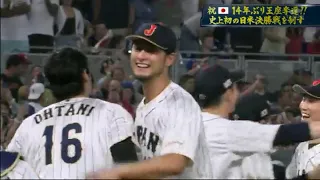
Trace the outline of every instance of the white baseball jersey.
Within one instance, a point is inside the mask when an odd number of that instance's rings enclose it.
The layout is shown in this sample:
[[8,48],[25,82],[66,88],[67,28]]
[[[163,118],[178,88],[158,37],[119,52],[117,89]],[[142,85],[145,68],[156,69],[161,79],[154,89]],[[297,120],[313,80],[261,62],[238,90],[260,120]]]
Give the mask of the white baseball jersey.
[[134,138],[135,142],[141,150],[141,154],[144,160],[154,157],[172,153],[176,154],[180,154],[187,157],[193,161],[185,170],[182,174],[177,177],[182,178],[211,178],[212,176],[211,168],[208,151],[205,142],[205,137],[203,125],[201,118],[201,112],[200,108],[191,95],[175,83],[171,82],[156,98],[146,104],[144,102],[144,98],[137,108],[136,119],[134,124],[135,128]]
[[128,112],[118,105],[109,103],[98,99],[84,98],[73,98],[69,100],[65,100],[47,107],[24,120],[18,129],[12,140],[8,146],[8,151],[19,152],[34,169],[41,179],[46,178],[56,179],[73,178],[85,178],[86,173],[92,172],[104,168],[112,168],[114,164],[110,150],[113,145],[131,136],[133,132],[133,120]]
[[320,165],[320,144],[312,145],[308,143],[310,142],[302,142],[304,143],[300,143],[297,147],[290,163],[286,170],[286,177],[291,179],[291,178],[295,177],[300,176],[311,171],[315,168]]
[[261,124],[248,121],[232,121],[219,116],[203,112],[202,115],[205,129],[206,137],[210,152],[210,155],[214,178],[221,179],[256,178],[269,178],[273,179],[274,175],[272,167],[272,162],[269,154],[273,149],[273,141],[280,125],[261,125]]
[[0,178],[3,179],[9,179],[39,179],[38,175],[37,175],[33,169],[27,162],[20,160],[15,166],[6,176]]

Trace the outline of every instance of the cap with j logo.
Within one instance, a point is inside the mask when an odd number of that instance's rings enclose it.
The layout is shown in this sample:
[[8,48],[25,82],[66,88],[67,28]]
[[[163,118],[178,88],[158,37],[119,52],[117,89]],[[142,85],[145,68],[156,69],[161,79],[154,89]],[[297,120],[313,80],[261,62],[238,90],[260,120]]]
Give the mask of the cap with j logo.
[[320,101],[320,79],[313,81],[312,85],[311,86],[307,86],[303,87],[299,85],[297,85],[297,84],[293,86],[293,90],[298,93],[302,94],[302,95],[311,97],[312,98],[319,99]]
[[176,48],[177,39],[175,34],[171,28],[166,25],[162,23],[144,23],[139,27],[135,33],[126,37],[126,39],[129,39],[133,41],[139,39],[145,40],[146,41],[150,43],[168,53],[172,53],[175,52]]

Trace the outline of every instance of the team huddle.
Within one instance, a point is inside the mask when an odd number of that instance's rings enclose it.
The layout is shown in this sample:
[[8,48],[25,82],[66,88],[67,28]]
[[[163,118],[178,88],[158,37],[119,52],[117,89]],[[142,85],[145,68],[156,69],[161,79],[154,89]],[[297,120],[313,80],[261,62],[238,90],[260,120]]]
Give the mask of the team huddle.
[[[303,98],[300,106],[304,122],[285,125],[267,125],[243,120],[267,119],[269,109],[261,98],[251,95],[240,97],[237,82],[243,78],[243,72],[231,72],[219,65],[212,66],[200,72],[195,81],[195,97],[193,97],[181,87],[170,80],[169,67],[175,63],[176,37],[173,31],[164,24],[143,24],[134,34],[127,37],[133,42],[130,61],[134,76],[143,83],[144,98],[138,106],[135,119],[125,110],[121,106],[96,99],[89,98],[92,84],[87,57],[79,51],[69,48],[65,48],[51,55],[45,67],[45,73],[53,93],[59,102],[51,105],[28,117],[22,123],[5,151],[1,151],[1,179],[122,179],[159,178],[256,179],[276,179],[270,155],[276,147],[293,145],[300,143],[284,175],[288,179],[299,179],[314,178],[319,172],[320,154],[320,79],[308,87],[294,86],[294,90],[302,94]],[[246,109],[237,111],[236,106],[245,107],[253,100],[259,104]],[[230,114],[238,120],[230,120]],[[139,156],[136,151],[137,147],[140,151]]]

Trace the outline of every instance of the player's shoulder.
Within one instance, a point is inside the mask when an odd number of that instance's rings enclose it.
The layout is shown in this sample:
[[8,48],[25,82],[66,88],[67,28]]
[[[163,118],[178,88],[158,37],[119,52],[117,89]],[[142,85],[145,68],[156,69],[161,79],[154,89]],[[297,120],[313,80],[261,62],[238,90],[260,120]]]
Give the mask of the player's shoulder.
[[173,102],[177,102],[178,100],[191,101],[188,103],[196,103],[196,102],[190,93],[189,93],[180,86],[177,84],[172,82],[169,86],[169,89],[166,94],[168,100],[172,100]]
[[115,111],[124,110],[122,106],[118,104],[112,103],[98,99],[95,99],[96,104],[102,108],[106,109],[110,111]]
[[13,169],[17,164],[19,161],[21,157],[19,153],[13,152],[4,151],[0,151],[1,165],[0,163],[1,177],[6,176],[9,172],[13,170]]

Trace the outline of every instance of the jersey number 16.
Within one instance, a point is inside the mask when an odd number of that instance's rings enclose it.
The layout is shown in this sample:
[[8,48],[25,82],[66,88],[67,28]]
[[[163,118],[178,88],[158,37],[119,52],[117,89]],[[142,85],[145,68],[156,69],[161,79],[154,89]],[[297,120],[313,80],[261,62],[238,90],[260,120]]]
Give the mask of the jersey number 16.
[[[64,162],[70,164],[77,162],[80,159],[82,151],[82,146],[80,140],[76,138],[69,138],[69,132],[74,129],[75,133],[80,133],[82,132],[82,128],[80,124],[78,123],[72,123],[74,124],[69,124],[62,129],[61,153],[61,157]],[[46,165],[52,164],[52,157],[53,137],[53,131],[54,127],[52,126],[47,126],[44,131],[43,135],[46,139],[45,148]],[[68,147],[70,146],[74,146],[75,150],[75,152],[73,156],[68,155]]]

